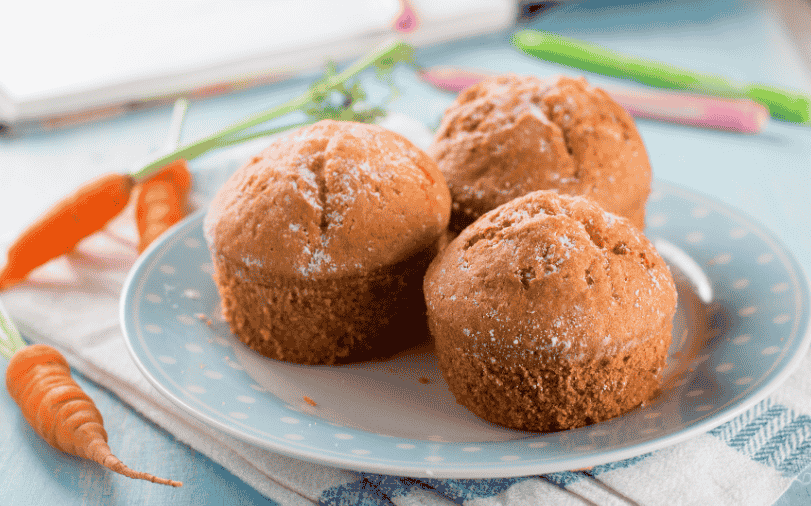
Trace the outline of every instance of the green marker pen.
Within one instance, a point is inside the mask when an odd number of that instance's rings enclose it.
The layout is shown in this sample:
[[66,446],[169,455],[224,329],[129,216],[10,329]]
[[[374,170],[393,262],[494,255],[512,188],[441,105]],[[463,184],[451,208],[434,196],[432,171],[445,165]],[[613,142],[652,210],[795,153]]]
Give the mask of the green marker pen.
[[734,98],[748,98],[767,106],[772,117],[790,122],[811,124],[811,98],[798,92],[760,84],[739,84],[720,76],[696,72],[653,60],[641,58],[617,52],[601,46],[547,32],[532,30],[522,30],[512,36],[513,45],[527,54],[552,62],[604,75],[632,80],[651,86],[683,90],[710,95]]

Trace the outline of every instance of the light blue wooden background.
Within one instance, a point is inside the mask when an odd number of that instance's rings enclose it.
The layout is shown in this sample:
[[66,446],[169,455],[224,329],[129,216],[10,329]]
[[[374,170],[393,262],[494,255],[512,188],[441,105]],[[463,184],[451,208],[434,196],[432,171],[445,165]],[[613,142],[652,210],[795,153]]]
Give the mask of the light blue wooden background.
[[[130,467],[187,482],[182,489],[172,489],[121,477],[51,449],[32,432],[4,389],[0,396],[0,505],[119,505],[142,504],[169,505],[274,505],[228,472],[147,421],[99,386],[78,378],[103,412],[113,451]],[[787,85],[811,92],[811,70],[803,61],[781,24],[755,1],[731,0],[710,2],[708,1],[593,2],[567,5],[536,22],[535,26],[607,45],[613,48],[735,78]],[[706,193],[753,216],[778,235],[798,259],[807,273],[811,273],[811,128],[772,122],[760,136],[748,136],[647,121],[637,122],[648,149],[656,177]],[[52,133],[0,140],[0,238],[10,238],[55,200],[88,179],[106,171],[126,169],[130,163],[162,144],[169,115],[168,107],[141,112],[128,117]],[[448,64],[543,75],[572,71],[523,56],[508,46],[506,33],[420,50],[418,59],[423,65]],[[194,139],[296,94],[307,85],[307,78],[197,102],[190,107],[184,139]],[[428,88],[407,71],[396,74],[404,95],[391,107],[433,125],[452,96]],[[805,472],[777,503],[783,506],[811,503],[811,473]],[[588,76],[593,83],[609,82],[597,76]],[[6,362],[0,359],[0,370],[5,373]]]

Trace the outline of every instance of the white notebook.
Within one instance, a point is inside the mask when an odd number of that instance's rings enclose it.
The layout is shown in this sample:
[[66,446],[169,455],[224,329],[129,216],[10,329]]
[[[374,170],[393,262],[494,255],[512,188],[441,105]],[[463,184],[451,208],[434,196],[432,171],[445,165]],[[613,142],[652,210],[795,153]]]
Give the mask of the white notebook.
[[[344,61],[361,55],[393,34],[394,21],[402,14],[401,0],[357,0],[171,1],[100,1],[46,2],[33,0],[4,4],[0,32],[0,124],[14,128],[32,127],[47,128],[95,117],[117,114],[129,109],[173,99],[179,95],[217,93],[267,82],[294,73],[319,67],[329,60]],[[402,38],[418,46],[505,29],[516,21],[516,0],[480,0],[461,2],[450,0],[412,0],[408,2],[417,16],[417,28]]]

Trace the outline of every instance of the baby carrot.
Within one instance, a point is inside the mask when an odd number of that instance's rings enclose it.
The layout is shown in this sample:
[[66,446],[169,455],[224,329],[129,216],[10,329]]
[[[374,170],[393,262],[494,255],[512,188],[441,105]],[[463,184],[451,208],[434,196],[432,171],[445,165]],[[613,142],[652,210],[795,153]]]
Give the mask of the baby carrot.
[[104,467],[128,477],[176,487],[182,486],[182,482],[156,477],[147,473],[135,471],[124,465],[112,452],[107,443],[107,434],[103,427],[102,417],[92,400],[81,389],[71,376],[69,367],[64,357],[55,349],[47,345],[35,344],[20,348],[12,357],[7,368],[6,383],[10,395],[20,407],[25,418],[38,434],[53,447],[67,453],[96,462]]
[[84,185],[71,195],[59,202],[23,232],[8,251],[8,262],[0,274],[0,290],[23,280],[33,269],[58,256],[72,251],[80,240],[99,230],[122,210],[128,202],[135,181],[130,175],[110,173],[102,176]]
[[143,182],[158,180],[170,181],[184,193],[190,189],[192,177],[185,159],[178,159],[169,163],[157,173]]
[[191,184],[191,176],[185,160],[179,159],[171,163],[161,172],[149,179],[141,183],[136,206],[136,218],[139,235],[139,253],[144,251],[150,243],[165,231],[183,218],[186,194]]

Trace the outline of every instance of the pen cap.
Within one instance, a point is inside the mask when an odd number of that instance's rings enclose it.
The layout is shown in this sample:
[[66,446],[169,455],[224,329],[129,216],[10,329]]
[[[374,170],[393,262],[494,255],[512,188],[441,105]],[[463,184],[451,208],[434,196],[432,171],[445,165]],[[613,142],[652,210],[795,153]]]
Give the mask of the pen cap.
[[772,117],[786,121],[798,123],[811,123],[811,98],[802,95],[791,93],[785,90],[758,84],[754,84],[746,86],[746,95],[750,98],[766,106],[769,110]]

